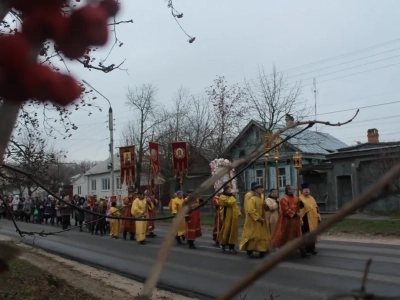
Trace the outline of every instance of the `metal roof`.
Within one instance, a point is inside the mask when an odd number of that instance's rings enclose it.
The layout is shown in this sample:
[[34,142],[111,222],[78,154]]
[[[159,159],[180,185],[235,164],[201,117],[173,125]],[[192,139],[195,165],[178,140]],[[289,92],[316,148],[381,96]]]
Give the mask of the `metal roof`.
[[[338,139],[327,133],[318,132],[308,129],[296,136],[290,139],[287,143],[288,143],[297,148],[299,152],[313,154],[329,154],[335,152],[341,148],[347,147],[349,146]],[[280,136],[283,138],[292,135],[300,131],[303,128],[295,128],[289,130],[285,132]]]
[[[110,171],[108,168],[109,162],[110,164],[110,160],[108,157],[108,159],[101,162],[90,169],[84,174],[85,176],[98,174],[109,173]],[[114,155],[114,171],[120,171],[120,160],[119,155],[115,154]]]

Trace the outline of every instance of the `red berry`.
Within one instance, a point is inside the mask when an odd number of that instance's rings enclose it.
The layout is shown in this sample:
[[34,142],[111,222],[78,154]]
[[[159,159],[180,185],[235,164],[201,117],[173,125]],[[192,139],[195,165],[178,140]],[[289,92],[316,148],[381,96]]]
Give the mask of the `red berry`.
[[78,37],[89,45],[98,46],[104,45],[107,41],[108,37],[108,25],[107,27],[108,16],[107,12],[101,7],[95,7],[87,5],[75,11],[71,14],[70,21],[70,35]]
[[56,73],[50,68],[46,66],[38,64],[34,64],[27,68],[26,68],[25,72],[21,75],[21,79],[22,89],[23,87],[30,98],[35,98],[41,101],[52,100],[53,93],[54,89],[57,84],[57,80]]
[[42,0],[38,1],[28,0],[10,0],[10,5],[20,11],[24,13],[28,13],[37,8],[49,7],[54,8],[60,8],[65,4],[67,0]]
[[85,53],[88,47],[88,44],[84,43],[80,40],[76,39],[75,40],[73,36],[67,35],[69,36],[65,39],[64,39],[58,43],[58,48],[63,52],[66,57],[72,59],[76,59],[82,57]]
[[114,16],[118,13],[119,9],[119,3],[115,0],[103,0],[100,4],[100,6],[104,8],[109,15],[110,16]]
[[52,101],[60,105],[64,106],[69,104],[75,100],[81,95],[82,91],[81,87],[78,84],[75,79],[68,75],[61,74],[57,74],[57,84]]
[[10,73],[17,73],[31,63],[29,58],[30,54],[30,45],[28,41],[24,35],[20,34],[16,34],[14,35],[10,35],[4,36],[0,38],[0,67],[4,69]]
[[55,8],[38,8],[31,11],[26,17],[23,23],[23,32],[27,34],[33,41],[43,41],[48,38],[55,40],[55,41],[60,40],[68,33],[68,20],[64,17],[59,9]]

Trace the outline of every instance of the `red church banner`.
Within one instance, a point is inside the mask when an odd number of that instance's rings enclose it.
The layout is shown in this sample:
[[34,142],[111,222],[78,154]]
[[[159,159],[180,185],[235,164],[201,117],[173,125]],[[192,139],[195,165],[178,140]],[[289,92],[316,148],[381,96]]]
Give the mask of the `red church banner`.
[[129,146],[119,147],[120,157],[120,174],[121,184],[125,183],[129,186],[134,186],[135,178],[135,161],[136,163],[135,154],[135,147],[136,146],[133,145]]
[[151,172],[154,174],[159,174],[160,172],[159,153],[159,145],[158,143],[150,142],[149,143],[150,158],[151,168]]
[[185,142],[173,142],[171,143],[172,147],[173,165],[173,167],[175,172],[181,174],[188,171],[188,154],[187,143]]

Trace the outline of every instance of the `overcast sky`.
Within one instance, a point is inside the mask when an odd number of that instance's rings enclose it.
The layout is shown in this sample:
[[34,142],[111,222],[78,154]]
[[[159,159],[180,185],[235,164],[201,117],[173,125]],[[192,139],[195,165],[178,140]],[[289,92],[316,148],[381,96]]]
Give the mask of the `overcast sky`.
[[[133,19],[134,24],[123,24],[118,27],[118,38],[125,44],[120,48],[116,48],[108,60],[109,63],[117,63],[126,58],[124,66],[129,72],[116,70],[108,74],[88,70],[70,63],[73,73],[77,78],[86,80],[112,101],[115,121],[115,143],[117,147],[124,124],[133,116],[124,104],[126,88],[151,82],[158,87],[158,99],[166,104],[171,101],[172,95],[181,86],[189,88],[193,94],[203,93],[217,75],[224,75],[230,84],[243,82],[244,77],[251,78],[256,76],[258,66],[262,64],[268,72],[274,63],[279,71],[287,71],[288,83],[301,80],[303,87],[302,97],[308,100],[310,106],[314,106],[313,77],[317,83],[317,105],[318,119],[334,122],[345,121],[355,114],[353,108],[362,108],[355,122],[342,128],[318,128],[333,135],[349,145],[357,141],[366,142],[367,128],[378,128],[381,141],[400,140],[399,112],[400,106],[400,88],[398,84],[400,72],[400,0],[373,1],[361,0],[310,1],[222,0],[174,1],[175,8],[184,13],[181,23],[183,28],[197,40],[191,44],[173,19],[165,1],[148,1],[122,0],[122,11],[118,16],[119,20]],[[68,160],[103,160],[108,158],[109,132],[107,128],[108,103],[99,96],[96,101],[104,110],[88,117],[86,112],[77,112],[73,118],[79,128],[70,139],[55,142],[56,146],[68,151]],[[104,57],[105,53],[99,52],[97,57]]]

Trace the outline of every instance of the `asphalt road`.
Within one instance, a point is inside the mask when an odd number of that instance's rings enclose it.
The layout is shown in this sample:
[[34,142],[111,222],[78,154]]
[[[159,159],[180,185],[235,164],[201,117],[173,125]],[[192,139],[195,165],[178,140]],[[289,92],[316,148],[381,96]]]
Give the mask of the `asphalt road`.
[[[304,260],[296,253],[258,281],[247,292],[247,299],[267,299],[271,291],[282,300],[321,299],[333,293],[346,292],[359,288],[366,260],[372,257],[373,261],[368,277],[367,291],[381,295],[390,296],[400,295],[400,246],[343,242],[321,241],[318,245],[318,255]],[[162,274],[159,287],[190,296],[202,299],[215,299],[261,262],[257,259],[248,259],[244,252],[236,255],[220,253],[220,249],[214,247],[210,231],[203,231],[204,236],[196,242],[198,249],[190,251],[186,245],[174,245]],[[76,230],[64,233],[60,236],[36,237],[34,241],[35,246],[74,260],[103,269],[112,271],[133,279],[143,281],[149,273],[154,259],[159,251],[162,238],[166,232],[166,227],[156,226],[157,238],[148,239],[148,245],[139,245],[134,241],[113,240],[108,237],[93,236],[86,232],[81,233]],[[60,229],[47,225],[35,225],[19,222],[20,229],[28,231],[54,231]],[[6,220],[0,220],[0,234],[18,237],[12,223]],[[32,245],[33,237],[26,237],[21,240]]]

